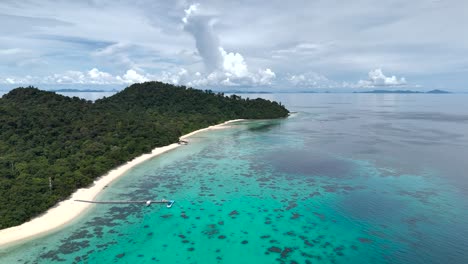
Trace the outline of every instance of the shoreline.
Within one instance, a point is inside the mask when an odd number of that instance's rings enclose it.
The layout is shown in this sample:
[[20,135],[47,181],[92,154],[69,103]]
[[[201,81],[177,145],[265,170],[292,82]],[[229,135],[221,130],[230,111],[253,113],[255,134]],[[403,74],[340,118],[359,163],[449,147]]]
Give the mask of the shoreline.
[[[0,230],[0,247],[13,246],[27,240],[44,236],[63,227],[79,217],[94,204],[77,202],[74,200],[94,200],[97,195],[111,183],[122,176],[128,171],[134,167],[144,162],[176,148],[182,145],[174,143],[169,145],[155,148],[149,153],[143,154],[124,164],[111,170],[105,174],[96,179],[91,186],[76,190],[70,197],[65,200],[60,202],[42,214],[20,225]],[[218,129],[226,125],[235,122],[242,121],[245,119],[235,119],[194,131],[180,137],[180,139],[185,139],[197,133],[214,129]]]

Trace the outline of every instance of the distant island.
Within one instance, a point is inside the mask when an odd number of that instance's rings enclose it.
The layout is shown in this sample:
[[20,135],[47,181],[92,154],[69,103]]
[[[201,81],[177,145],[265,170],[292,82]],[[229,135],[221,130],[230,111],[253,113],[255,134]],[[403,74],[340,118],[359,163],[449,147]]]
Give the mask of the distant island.
[[[283,94],[294,93],[319,93],[316,91],[309,90],[295,91],[281,91],[281,90],[273,92],[269,91],[256,91],[238,90],[229,90],[224,92],[224,93],[233,94],[270,94],[279,93]],[[329,93],[328,90],[327,92],[323,92],[325,93]]]
[[369,91],[353,92],[356,93],[367,93],[386,94],[447,94],[451,93],[451,92],[435,89],[437,90],[433,90],[425,92],[420,91],[402,90],[375,90]]
[[0,229],[20,224],[40,214],[71,195],[77,189],[88,186],[98,177],[118,166],[155,148],[179,142],[179,137],[190,132],[226,121],[236,119],[266,119],[287,117],[289,112],[284,106],[279,103],[263,99],[245,99],[235,95],[227,96],[223,94],[157,82],[148,82],[132,85],[112,96],[92,102],[75,97],[70,97],[31,87],[14,89],[0,98],[0,166]]
[[452,92],[442,90],[434,89],[436,90],[432,90],[425,93],[434,94],[448,94]]
[[55,90],[48,90],[51,92],[71,93],[79,93],[84,92],[82,93],[89,92],[117,92],[119,91],[114,89],[109,91],[109,90],[90,89],[57,89]]

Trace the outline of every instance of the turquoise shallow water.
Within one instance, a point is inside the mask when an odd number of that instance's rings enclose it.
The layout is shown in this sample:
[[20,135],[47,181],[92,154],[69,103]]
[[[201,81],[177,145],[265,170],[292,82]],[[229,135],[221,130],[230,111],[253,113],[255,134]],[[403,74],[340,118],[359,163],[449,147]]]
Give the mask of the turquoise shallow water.
[[59,232],[10,248],[0,249],[0,263],[262,263],[468,263],[468,187],[466,158],[468,154],[468,112],[463,106],[466,98],[444,96],[326,95],[309,94],[305,95],[262,95],[282,102],[298,113],[287,119],[236,123],[228,129],[199,133],[190,139],[190,144],[140,165],[105,190],[98,200],[139,200],[167,198],[177,200],[172,209],[156,205],[145,207],[134,205],[96,205],[87,214]]

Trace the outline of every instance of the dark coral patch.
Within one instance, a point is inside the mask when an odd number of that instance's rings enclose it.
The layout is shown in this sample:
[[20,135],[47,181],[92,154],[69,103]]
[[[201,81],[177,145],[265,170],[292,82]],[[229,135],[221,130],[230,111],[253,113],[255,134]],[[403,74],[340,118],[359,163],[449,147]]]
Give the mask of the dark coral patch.
[[248,241],[246,240],[244,240],[240,243],[243,244],[248,244]]
[[322,246],[322,248],[326,248],[332,245],[330,244],[332,243],[326,242],[325,242]]
[[338,246],[340,247],[336,247],[334,250],[334,251],[336,254],[336,255],[340,256],[344,256],[344,253],[342,251],[346,248],[343,246]]
[[281,257],[283,258],[287,258],[289,254],[293,251],[291,248],[285,247],[283,251],[281,253]]
[[273,246],[267,249],[269,250],[267,251],[275,253],[280,253],[282,252],[281,248]]
[[191,247],[186,250],[190,251],[192,251],[196,250],[192,247]]
[[290,210],[298,206],[296,202],[290,201],[288,206],[287,206],[285,210]]
[[372,242],[372,240],[368,238],[364,238],[361,237],[357,239],[362,243],[367,244]]
[[227,237],[225,235],[221,235],[217,237],[220,239],[225,239]]
[[314,193],[310,193],[309,196],[310,197],[318,196],[321,195],[320,192],[312,192]]
[[231,218],[235,218],[239,213],[235,210],[233,210],[233,211],[229,213],[229,215]]
[[292,214],[291,219],[296,219],[302,216],[298,213],[293,213],[293,216]]
[[321,219],[321,220],[325,220],[326,218],[327,217],[323,214],[317,213],[318,212],[314,212],[312,213]]
[[344,246],[338,246],[340,247],[336,247],[334,250],[335,252],[342,251],[344,250]]
[[169,218],[173,216],[172,214],[165,214],[167,215],[162,215],[161,218],[165,218],[165,219]]

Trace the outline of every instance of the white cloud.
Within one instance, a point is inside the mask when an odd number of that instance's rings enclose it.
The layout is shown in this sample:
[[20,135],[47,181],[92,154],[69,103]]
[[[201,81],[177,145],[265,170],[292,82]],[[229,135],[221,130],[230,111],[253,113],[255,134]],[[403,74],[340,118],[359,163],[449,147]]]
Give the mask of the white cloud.
[[357,86],[362,87],[366,87],[387,86],[397,86],[406,85],[407,83],[405,78],[404,77],[398,78],[395,76],[388,77],[384,75],[383,71],[380,69],[374,69],[376,70],[371,70],[368,74],[368,80],[361,80],[359,81]]
[[[181,19],[184,25],[184,29],[194,37],[197,51],[203,60],[205,67],[205,73],[200,73],[198,70],[194,75],[184,79],[188,85],[199,87],[202,86],[245,86],[266,85],[270,84],[276,78],[276,74],[269,68],[265,69],[258,69],[257,73],[250,72],[248,65],[243,55],[238,52],[230,52],[225,50],[221,45],[218,37],[213,28],[217,20],[214,16],[208,13],[202,9],[200,4],[196,3],[189,6],[185,11],[185,16]],[[172,83],[178,83],[179,79],[179,74],[175,73],[171,74],[165,73],[163,77],[164,80],[172,80]]]
[[231,69],[231,71],[227,71],[221,70],[212,72],[207,75],[203,75],[198,72],[194,74],[189,74],[190,78],[186,78],[186,84],[190,86],[199,87],[215,87],[222,88],[222,86],[234,86],[251,87],[258,86],[273,85],[276,78],[276,74],[270,69],[268,68],[264,70],[259,69],[257,73],[245,72],[237,72]]
[[99,83],[103,82],[107,82],[112,81],[113,77],[112,75],[106,72],[99,71],[97,68],[93,68],[87,73],[89,77],[93,80],[97,81]]
[[184,30],[188,32],[194,37],[196,48],[204,63],[206,71],[210,72],[219,69],[222,65],[223,59],[220,50],[220,44],[218,36],[214,33],[213,26],[215,23],[215,19],[211,16],[201,13],[199,4],[194,4],[185,10],[185,15],[182,19],[184,26],[183,25]]
[[219,47],[219,50],[222,56],[223,60],[223,70],[229,74],[230,74],[237,78],[241,78],[245,77],[249,74],[246,62],[245,62],[244,58],[241,54],[237,53],[233,53],[231,52],[227,53],[222,47]]
[[45,83],[49,83],[68,84],[82,84],[86,83],[86,76],[83,72],[77,71],[68,71],[63,74],[53,74],[55,75],[45,77]]
[[9,84],[17,84],[21,85],[25,84],[29,85],[48,84],[86,84],[109,85],[114,84],[114,85],[138,83],[152,80],[156,77],[145,73],[140,73],[133,69],[129,69],[121,76],[117,75],[115,76],[109,73],[101,71],[96,68],[94,68],[86,72],[76,71],[67,71],[63,73],[58,73],[42,77],[36,76],[16,77],[8,77],[1,79],[0,77],[0,83]]
[[229,77],[225,79],[226,80],[221,81],[221,84],[224,86],[236,86],[236,84],[230,81],[230,78]]
[[135,70],[131,69],[130,69],[122,76],[124,77],[117,76],[116,79],[124,83],[130,84],[133,83],[138,83],[145,82],[150,80],[148,77],[138,73]]
[[272,84],[272,81],[276,78],[276,74],[270,69],[268,68],[264,70],[259,70],[259,74],[260,78],[259,83],[263,85],[268,85]]
[[187,25],[188,19],[192,14],[192,13],[196,12],[199,6],[199,3],[196,3],[191,5],[190,4],[189,8],[184,10],[185,14],[185,15],[182,19],[183,23]]
[[9,49],[0,49],[0,56],[3,55],[15,55],[23,53],[29,52],[29,51],[17,48],[11,48]]
[[308,73],[294,74],[289,74],[287,77],[287,81],[294,86],[298,87],[311,88],[328,88],[338,86],[334,82],[330,80],[326,77],[325,76],[315,72],[306,72]]
[[163,82],[175,84],[175,85],[184,84],[186,83],[186,79],[189,77],[189,73],[188,72],[185,68],[181,68],[178,72],[174,73],[168,72],[163,72],[159,78],[155,78],[158,80]]
[[14,79],[12,78],[6,78],[5,81],[7,84],[14,84],[18,82]]

